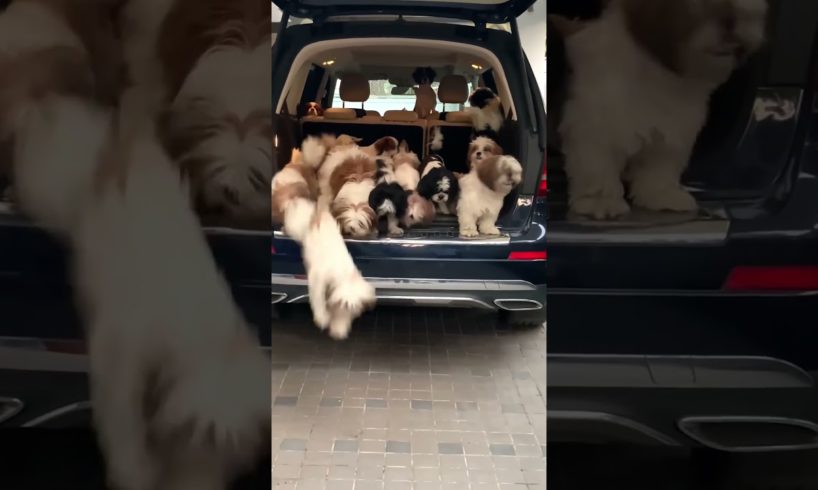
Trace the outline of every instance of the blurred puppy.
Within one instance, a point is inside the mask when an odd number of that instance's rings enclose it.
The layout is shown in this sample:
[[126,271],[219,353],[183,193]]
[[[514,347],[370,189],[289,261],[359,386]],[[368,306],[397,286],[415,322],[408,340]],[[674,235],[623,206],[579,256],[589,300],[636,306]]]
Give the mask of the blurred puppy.
[[418,185],[417,192],[424,199],[432,203],[437,212],[449,215],[456,214],[456,207],[459,196],[460,189],[458,179],[455,174],[446,168],[441,157],[432,154],[427,160],[423,168],[422,175]]
[[87,325],[90,363],[91,392],[96,430],[105,459],[109,487],[127,489],[182,488],[221,490],[258,460],[258,453],[269,445],[269,402],[264,384],[269,381],[269,359],[261,352],[257,337],[235,305],[230,289],[215,263],[180,176],[156,139],[152,135],[124,141],[102,161],[101,171],[95,176],[94,190],[71,231],[73,277],[81,312]]
[[407,209],[405,214],[401,220],[402,225],[407,229],[420,225],[429,225],[435,220],[436,214],[435,206],[432,202],[420,195],[417,191],[408,193],[407,204]]
[[191,182],[192,197],[199,211],[220,214],[244,220],[264,219],[269,207],[268,187],[272,177],[272,158],[270,144],[272,125],[269,60],[271,26],[269,18],[269,4],[261,0],[240,0],[232,2],[221,0],[127,0],[122,17],[124,49],[131,83],[122,100],[123,112],[129,117],[121,123],[127,132],[130,127],[142,125],[152,126],[158,117],[160,134],[173,159]]
[[459,179],[460,195],[457,206],[457,213],[461,237],[474,237],[480,234],[493,236],[500,235],[500,230],[495,226],[505,198],[522,181],[522,166],[513,156],[491,156],[477,162],[468,174]]
[[657,211],[694,211],[698,204],[680,182],[698,135],[706,121],[710,96],[763,42],[767,4],[766,0],[611,0],[600,18],[569,32],[565,39],[566,56],[572,73],[559,130],[566,159],[570,208],[574,213],[596,219],[618,218],[629,212],[623,182],[627,180],[629,196],[634,205]]
[[402,218],[406,215],[408,208],[408,192],[395,182],[391,183],[382,182],[376,185],[369,195],[369,205],[374,211],[377,216],[377,227],[379,235],[402,236],[404,233],[403,229],[399,226]]
[[487,136],[496,139],[502,127],[504,120],[501,101],[497,95],[488,87],[479,87],[469,97],[470,106],[466,110],[471,117],[475,135],[480,136]]
[[404,189],[408,191],[414,191],[417,187],[420,177],[418,170],[421,163],[416,153],[410,150],[407,142],[403,139],[398,147],[398,151],[392,158],[395,177],[396,182]]
[[388,137],[379,140],[369,147],[359,149],[357,145],[338,147],[326,158],[319,171],[320,203],[327,206],[339,222],[343,234],[356,238],[365,238],[375,231],[377,216],[368,203],[370,194],[375,187],[378,168],[375,156],[385,156],[396,151],[398,144],[396,139]]
[[473,168],[476,163],[480,162],[484,159],[493,156],[499,156],[504,154],[504,150],[491,138],[484,136],[478,136],[470,144],[468,152],[468,157],[470,168]]
[[338,226],[333,216],[325,209],[318,207],[316,201],[318,185],[315,170],[323,161],[327,150],[322,138],[308,137],[302,144],[302,151],[294,151],[292,161],[274,177],[272,187],[273,223],[283,224],[284,232],[301,243],[307,275],[311,306],[315,322],[321,329],[328,329],[332,337],[338,339],[346,338],[353,320],[375,303],[374,289],[363,278],[351,259]]
[[117,0],[96,0],[81,2],[65,0],[16,0],[0,13],[0,146],[3,156],[0,171],[13,187],[9,192],[17,199],[21,210],[47,229],[62,235],[70,231],[81,203],[91,194],[90,187],[102,154],[109,144],[112,117],[120,86],[121,61],[116,34]]

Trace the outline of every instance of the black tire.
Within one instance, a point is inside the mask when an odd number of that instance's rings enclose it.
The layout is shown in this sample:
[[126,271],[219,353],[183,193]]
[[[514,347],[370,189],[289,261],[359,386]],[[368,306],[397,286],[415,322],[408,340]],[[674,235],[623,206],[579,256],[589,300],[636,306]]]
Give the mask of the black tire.
[[506,326],[513,328],[534,328],[542,326],[547,321],[546,308],[543,308],[539,310],[521,311],[506,311],[504,310],[500,312],[500,324]]

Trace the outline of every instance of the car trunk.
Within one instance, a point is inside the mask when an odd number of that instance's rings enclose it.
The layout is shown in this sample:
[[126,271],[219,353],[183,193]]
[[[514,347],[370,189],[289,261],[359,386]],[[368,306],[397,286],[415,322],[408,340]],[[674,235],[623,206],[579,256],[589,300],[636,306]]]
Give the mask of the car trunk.
[[[712,96],[709,118],[698,139],[683,182],[701,204],[702,212],[692,216],[637,211],[617,222],[588,224],[593,228],[609,231],[613,228],[637,227],[641,225],[676,223],[694,220],[730,220],[753,219],[762,214],[773,214],[786,197],[798,173],[793,151],[804,138],[806,118],[811,114],[812,92],[814,88],[813,49],[818,18],[818,4],[793,0],[771,0],[768,21],[768,38],[764,47]],[[567,187],[556,127],[561,116],[561,105],[566,86],[564,52],[559,39],[555,37],[549,40],[549,102],[553,117],[549,119],[549,139],[548,158],[550,223],[565,223],[572,220],[567,216]],[[549,3],[549,13],[589,19],[597,16],[601,8],[600,0],[572,1],[555,0]],[[559,226],[551,231],[560,232]]]
[[[482,243],[508,243],[510,239],[524,234],[531,222],[534,196],[538,191],[542,173],[545,123],[543,110],[535,108],[543,106],[535,78],[520,46],[519,34],[516,30],[516,16],[526,11],[533,2],[492,1],[436,2],[424,1],[388,2],[342,1],[319,2],[307,1],[292,2],[283,0],[274,2],[284,11],[283,21],[274,55],[273,101],[281,99],[288,74],[299,51],[310,43],[357,38],[398,38],[431,39],[475,45],[491,50],[501,62],[515,103],[516,118],[507,122],[500,136],[506,143],[507,152],[517,157],[525,167],[524,183],[507,198],[498,225],[506,235],[499,239],[461,240],[455,216],[438,216],[433,224],[412,229],[399,239],[349,240],[358,244],[383,242],[417,244],[438,241],[476,245]],[[305,135],[293,108],[283,105],[276,116],[277,152],[279,167],[288,161],[291,148],[299,145]],[[299,254],[297,245],[289,242],[280,231],[276,231],[274,245],[279,253]],[[310,17],[314,22],[287,24],[288,16]],[[509,23],[511,34],[506,30],[486,28],[486,23]],[[384,15],[411,16],[425,21],[407,23],[401,18]],[[457,22],[434,22],[433,18],[454,20]],[[366,253],[359,245],[351,249]],[[428,254],[434,254],[433,248],[427,248]],[[452,168],[464,172],[466,168]],[[373,141],[364,140],[364,145]]]

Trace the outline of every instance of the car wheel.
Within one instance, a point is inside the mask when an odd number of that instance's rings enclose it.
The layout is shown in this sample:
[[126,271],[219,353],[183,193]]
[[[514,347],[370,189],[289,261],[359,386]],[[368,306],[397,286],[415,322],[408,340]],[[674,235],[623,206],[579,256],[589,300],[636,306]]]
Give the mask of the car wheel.
[[508,311],[504,310],[500,312],[500,323],[502,325],[514,328],[532,328],[542,326],[546,321],[546,309],[544,308],[539,310],[523,311]]

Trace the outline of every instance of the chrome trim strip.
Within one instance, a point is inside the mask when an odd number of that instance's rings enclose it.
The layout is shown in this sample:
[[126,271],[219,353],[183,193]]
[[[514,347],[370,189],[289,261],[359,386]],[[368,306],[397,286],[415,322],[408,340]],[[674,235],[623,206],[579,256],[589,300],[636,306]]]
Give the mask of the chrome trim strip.
[[587,411],[559,410],[547,410],[547,417],[549,424],[557,424],[561,421],[592,421],[609,423],[643,435],[663,445],[670,446],[680,446],[681,444],[671,437],[645,425],[626,417],[605,412]]
[[[816,449],[818,445],[818,424],[806,420],[787,417],[757,416],[691,416],[681,418],[677,423],[679,430],[687,436],[706,447],[727,452],[739,452],[743,453]],[[704,436],[697,431],[696,426],[701,423],[710,424],[753,423],[771,425],[778,425],[798,427],[812,431],[814,435],[814,442],[801,444],[762,445],[756,446],[725,446]]]
[[[814,378],[804,370],[791,362],[774,357],[756,356],[613,355],[594,354],[547,354],[548,388],[605,387],[717,389],[742,388],[746,389],[773,388],[814,388],[816,383]],[[675,371],[675,375],[669,377],[663,373],[669,367]]]
[[272,297],[272,304],[277,304],[283,301],[287,298],[287,294],[283,293],[279,293],[273,292],[271,293]]
[[[386,295],[376,295],[376,301],[380,302],[395,303],[411,303],[416,305],[429,306],[469,306],[491,310],[496,309],[484,301],[475,298],[467,297],[411,295]],[[307,303],[310,296],[307,293],[290,299],[285,303],[290,304]]]
[[[514,280],[453,280],[416,278],[406,279],[368,277],[364,278],[377,289],[396,290],[413,290],[420,289],[424,290],[465,291],[535,291],[538,287],[528,281]],[[307,278],[301,278],[291,274],[275,274],[271,275],[271,284],[275,286],[298,286],[307,287],[308,283]]]
[[16,415],[21,412],[24,407],[24,403],[19,398],[9,397],[0,397],[0,424],[12,418]]
[[818,290],[806,291],[745,291],[705,290],[670,290],[617,289],[565,288],[548,288],[547,295],[607,296],[635,296],[658,297],[746,297],[750,298],[759,297],[809,297],[818,295]]
[[88,372],[88,355],[72,354],[20,347],[14,347],[0,346],[0,369],[30,371],[74,372],[81,373]]
[[[501,299],[495,299],[494,304],[499,308],[508,311],[538,311],[544,308],[543,304],[538,301],[534,300],[526,299],[518,299],[505,298]],[[511,308],[502,305],[509,302],[526,303],[532,305],[531,307],[515,308]]]
[[[440,245],[472,245],[487,246],[508,245],[511,241],[510,235],[504,235],[494,238],[482,238],[470,239],[453,237],[447,238],[430,238],[426,237],[408,238],[397,238],[357,239],[345,238],[345,242],[350,243],[360,243],[370,245],[401,245],[409,247],[420,247]],[[280,231],[273,231],[273,239],[292,239]]]
[[36,427],[56,418],[66,414],[83,410],[91,410],[91,401],[83,401],[81,402],[76,402],[56,409],[48,412],[25,423],[22,427],[27,428]]

